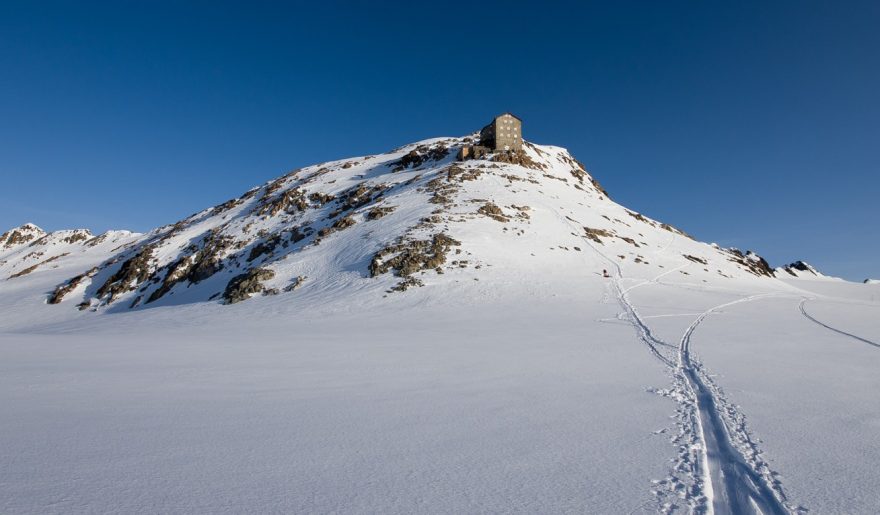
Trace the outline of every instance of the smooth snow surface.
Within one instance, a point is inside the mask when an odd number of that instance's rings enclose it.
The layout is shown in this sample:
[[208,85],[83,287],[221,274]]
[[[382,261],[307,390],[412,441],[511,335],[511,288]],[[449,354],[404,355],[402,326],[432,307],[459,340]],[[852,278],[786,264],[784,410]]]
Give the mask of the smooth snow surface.
[[[0,260],[0,513],[569,513],[873,513],[880,504],[880,401],[880,286],[772,271],[758,255],[705,244],[612,202],[562,148],[530,145],[531,167],[487,161],[452,162],[454,152],[401,168],[394,163],[415,150],[463,143],[447,137],[404,147],[387,154],[318,165],[284,177],[225,204],[144,235],[116,231],[96,238],[86,231],[45,232],[30,224],[3,234]],[[393,270],[370,273],[380,251],[397,242],[411,246],[440,233],[457,241],[445,257],[411,273],[421,283],[393,292],[407,274]],[[262,292],[230,306],[218,300],[234,277],[259,267],[273,271]],[[365,190],[382,183],[385,194],[344,204],[353,188]],[[65,284],[71,287],[56,306],[45,302]],[[382,206],[395,208],[377,219],[368,212]],[[314,194],[275,213],[270,207]]]
[[[0,404],[8,415],[0,423],[3,463],[14,463],[0,470],[3,513],[138,512],[149,513],[294,512],[451,513],[499,511],[539,512],[578,511],[587,506],[603,512],[625,512],[654,503],[649,480],[665,475],[670,449],[665,435],[653,433],[669,426],[670,403],[647,391],[666,377],[637,346],[617,346],[628,338],[626,328],[607,324],[571,324],[581,316],[573,306],[561,309],[473,313],[438,309],[426,318],[402,311],[309,321],[292,314],[255,324],[225,324],[220,321],[160,331],[146,320],[59,335],[6,335],[0,338],[5,358],[0,366]],[[530,320],[537,313],[546,324],[537,325]]]

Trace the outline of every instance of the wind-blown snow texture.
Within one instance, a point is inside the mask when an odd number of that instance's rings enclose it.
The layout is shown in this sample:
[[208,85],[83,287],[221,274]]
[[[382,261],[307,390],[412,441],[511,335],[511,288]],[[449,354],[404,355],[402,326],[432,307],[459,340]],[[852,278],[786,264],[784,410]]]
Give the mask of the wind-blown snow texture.
[[678,512],[715,513],[870,512],[879,504],[876,438],[880,411],[873,392],[878,390],[880,286],[833,280],[800,261],[774,270],[758,255],[694,241],[686,233],[615,204],[578,162],[562,148],[526,144],[524,154],[458,162],[454,154],[470,138],[440,138],[409,145],[386,154],[342,160],[297,170],[222,204],[143,235],[119,231],[95,237],[85,230],[50,233],[29,224],[0,235],[0,405],[6,415],[0,421],[0,511],[12,513],[293,511],[300,512]]

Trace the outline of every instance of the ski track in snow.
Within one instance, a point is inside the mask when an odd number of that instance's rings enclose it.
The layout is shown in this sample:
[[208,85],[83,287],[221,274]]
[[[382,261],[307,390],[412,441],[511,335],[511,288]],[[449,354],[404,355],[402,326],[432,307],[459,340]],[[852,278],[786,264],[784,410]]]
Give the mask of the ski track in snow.
[[672,375],[673,389],[659,392],[679,403],[677,415],[681,432],[672,441],[679,446],[679,454],[670,477],[652,482],[659,487],[655,492],[662,512],[671,513],[680,509],[674,499],[682,499],[693,513],[740,514],[789,514],[805,511],[800,507],[789,509],[780,483],[765,461],[746,427],[744,415],[724,398],[721,389],[712,382],[701,363],[690,356],[690,344],[693,333],[707,317],[727,307],[780,294],[762,294],[745,297],[713,307],[701,313],[685,331],[677,347],[656,337],[629,298],[628,293],[634,289],[652,283],[682,267],[664,272],[652,279],[624,289],[621,284],[623,274],[620,265],[586,238],[580,237],[587,245],[610,264],[614,271],[612,284],[616,299],[623,310],[620,319],[628,321],[637,331],[639,338],[659,361],[666,365]]
[[845,331],[838,329],[816,319],[807,312],[805,308],[806,299],[802,299],[799,305],[799,309],[802,315],[811,321],[829,330],[867,344],[875,347],[880,348],[880,344]]
[[683,269],[689,266],[688,263],[662,273],[649,280],[635,285],[630,287],[623,291],[623,294],[626,294],[633,290],[646,285],[651,284],[656,284],[663,277],[670,274]]
[[[684,374],[695,399],[702,434],[704,458],[711,486],[711,500],[714,513],[721,514],[759,513],[766,514],[789,514],[781,499],[782,491],[775,491],[767,483],[761,472],[746,461],[731,441],[727,428],[718,405],[720,398],[717,388],[711,388],[700,374],[701,366],[690,358],[690,344],[693,333],[706,317],[726,307],[766,297],[773,294],[764,294],[751,296],[716,306],[704,312],[687,328],[681,339],[679,354],[679,368]],[[759,467],[766,469],[766,465],[760,462]]]

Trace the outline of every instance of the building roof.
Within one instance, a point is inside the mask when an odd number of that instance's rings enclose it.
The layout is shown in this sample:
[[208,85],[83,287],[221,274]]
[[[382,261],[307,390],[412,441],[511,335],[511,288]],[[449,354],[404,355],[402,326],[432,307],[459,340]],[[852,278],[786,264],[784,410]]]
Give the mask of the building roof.
[[496,116],[496,118],[505,115],[509,115],[515,118],[521,122],[522,122],[522,119],[519,117],[510,112],[504,112]]

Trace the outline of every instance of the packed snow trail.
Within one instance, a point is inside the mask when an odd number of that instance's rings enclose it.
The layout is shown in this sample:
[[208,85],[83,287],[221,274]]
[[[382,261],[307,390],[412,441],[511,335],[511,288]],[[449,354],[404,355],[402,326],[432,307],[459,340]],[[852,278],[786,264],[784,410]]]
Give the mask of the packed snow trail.
[[711,308],[700,315],[685,332],[680,342],[679,367],[684,374],[696,400],[712,491],[712,505],[714,513],[735,515],[745,513],[780,514],[785,515],[789,512],[761,476],[742,457],[730,440],[727,428],[721,417],[714,395],[700,377],[690,357],[690,342],[694,331],[708,315],[726,307],[768,296],[765,294],[752,296],[730,302]]
[[[655,282],[661,277],[676,270],[667,271],[650,280],[625,289],[622,285],[623,274],[620,265],[585,238],[580,237],[588,246],[612,266],[612,285],[618,302],[624,312],[624,317],[637,331],[639,338],[660,361],[670,369],[677,388],[684,386],[687,390],[676,396],[685,411],[691,413],[695,427],[695,440],[699,443],[700,463],[694,465],[691,471],[693,484],[685,498],[694,512],[736,515],[750,513],[785,515],[791,513],[782,502],[783,493],[770,487],[760,472],[744,458],[732,441],[719,406],[722,401],[700,376],[700,363],[691,360],[690,345],[692,334],[707,316],[726,307],[774,295],[764,294],[750,296],[716,306],[700,314],[685,331],[677,348],[656,337],[628,297],[630,291],[643,285]],[[671,348],[677,351],[677,356],[667,356],[665,352]],[[676,508],[667,504],[664,509],[671,512]],[[684,424],[681,429],[687,434],[688,428]],[[746,435],[745,440],[753,446],[750,438]]]
[[802,299],[799,305],[799,309],[803,316],[815,323],[827,329],[837,333],[854,339],[875,347],[880,348],[880,344],[876,343],[872,341],[855,335],[838,329],[828,325],[818,320],[805,311],[805,303],[807,299]]

